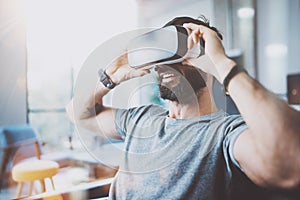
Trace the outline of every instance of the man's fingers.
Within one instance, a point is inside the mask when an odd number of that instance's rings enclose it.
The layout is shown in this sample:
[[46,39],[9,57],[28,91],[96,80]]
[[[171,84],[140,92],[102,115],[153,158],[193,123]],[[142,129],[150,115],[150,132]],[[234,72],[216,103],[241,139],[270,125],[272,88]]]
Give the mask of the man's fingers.
[[[207,36],[207,32],[209,31],[213,31],[207,27],[203,26],[204,25],[199,25],[191,23],[190,23],[183,24],[184,27],[192,31],[192,35],[194,34],[193,38],[194,37],[195,39],[194,40],[199,40],[199,38],[203,38],[205,41],[205,32]],[[197,39],[196,39],[196,35],[197,35]]]
[[135,71],[136,75],[141,76],[143,76],[150,73],[150,70],[148,69],[139,69]]
[[197,44],[199,41],[199,37],[201,37],[201,33],[200,35],[198,31],[193,31],[191,35],[195,44]]
[[128,64],[128,61],[127,54],[124,54],[119,57],[117,59],[115,64],[118,66],[120,66]]
[[188,38],[188,48],[191,49],[193,48],[194,44],[193,37],[190,35]]
[[201,28],[200,26],[202,25],[198,25],[190,23],[187,23],[182,25],[186,28],[187,28],[189,34],[188,43],[188,48],[190,49],[195,45],[193,44],[197,44],[199,42],[199,38],[203,38],[203,33],[201,32]]
[[129,64],[128,63],[127,53],[126,51],[125,53],[117,57],[110,65],[107,69],[108,72],[110,73],[114,73],[119,69],[124,67]]
[[135,69],[137,70],[133,70],[132,73],[132,78],[135,77],[140,77],[145,75],[151,72],[150,71],[149,69]]
[[185,23],[184,22],[183,27],[193,30],[196,30],[199,26],[199,25],[191,23]]

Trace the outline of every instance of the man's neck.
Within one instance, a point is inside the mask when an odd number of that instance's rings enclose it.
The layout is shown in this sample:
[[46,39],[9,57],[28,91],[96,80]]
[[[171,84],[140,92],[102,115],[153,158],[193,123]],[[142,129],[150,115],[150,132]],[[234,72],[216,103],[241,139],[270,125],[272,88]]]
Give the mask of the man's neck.
[[187,104],[183,104],[179,102],[171,101],[169,103],[169,117],[179,119],[184,119],[196,117],[205,115],[213,113],[217,111],[218,110],[213,99],[210,94],[208,90],[209,89],[204,89],[196,97],[197,99]]

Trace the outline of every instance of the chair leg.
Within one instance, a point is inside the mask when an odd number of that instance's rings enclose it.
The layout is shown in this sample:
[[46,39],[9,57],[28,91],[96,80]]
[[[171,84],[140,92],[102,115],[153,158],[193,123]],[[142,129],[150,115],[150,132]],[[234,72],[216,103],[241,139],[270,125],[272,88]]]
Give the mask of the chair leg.
[[30,182],[29,191],[29,196],[33,195],[32,194],[33,188],[33,181]]
[[50,178],[53,190],[55,190],[54,181],[53,183],[53,178],[51,176]]
[[45,180],[43,179],[44,180],[40,180],[42,192],[43,194],[46,190],[45,185]]
[[17,194],[17,198],[19,198],[21,196],[23,187],[23,182],[19,182],[18,185]]
[[8,181],[7,177],[5,177],[6,168],[8,167],[9,163],[9,157],[10,153],[9,149],[4,149],[3,154],[1,166],[0,171],[0,192],[1,190],[1,189],[6,187],[8,183],[8,182],[4,181],[6,180]]

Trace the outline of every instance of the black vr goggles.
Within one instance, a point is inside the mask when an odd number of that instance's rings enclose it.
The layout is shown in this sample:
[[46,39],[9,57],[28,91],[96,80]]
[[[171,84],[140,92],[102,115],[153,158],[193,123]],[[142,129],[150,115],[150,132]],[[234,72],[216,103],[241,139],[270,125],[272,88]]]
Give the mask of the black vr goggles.
[[185,59],[190,58],[196,58],[204,54],[204,43],[203,39],[200,39],[200,42],[191,49],[188,49],[188,31],[182,26],[169,25],[141,35],[131,40],[127,48],[128,58],[128,62],[130,66],[134,68],[138,68],[143,67],[150,68],[156,65],[177,63],[181,62]]

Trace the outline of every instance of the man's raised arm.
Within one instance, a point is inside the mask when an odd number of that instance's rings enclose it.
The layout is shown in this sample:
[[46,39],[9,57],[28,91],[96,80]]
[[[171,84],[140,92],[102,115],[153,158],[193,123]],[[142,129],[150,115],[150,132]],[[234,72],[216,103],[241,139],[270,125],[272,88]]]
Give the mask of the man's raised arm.
[[[80,97],[78,102],[74,103],[74,99],[71,100],[66,107],[66,111],[69,118],[71,122],[75,124],[85,128],[98,134],[109,138],[120,139],[119,135],[117,133],[114,122],[115,116],[115,109],[110,107],[103,106],[103,97],[109,92],[111,88],[108,88],[101,83],[99,83],[96,88],[94,92],[87,97]],[[125,53],[116,59],[108,68],[104,70],[108,78],[116,85],[133,78],[142,76],[150,72],[149,70],[141,69],[133,69],[128,65],[127,54]],[[101,126],[98,124],[103,124],[106,126]]]
[[281,100],[244,72],[235,69],[236,62],[226,57],[222,44],[216,33],[211,29],[193,24],[185,24],[185,26],[190,29],[191,33],[189,40],[190,48],[198,41],[201,36],[205,41],[205,52],[212,62],[214,66],[201,66],[200,59],[196,59],[190,60],[190,63],[200,68],[204,71],[215,76],[222,84],[226,79],[225,84],[228,91],[238,108],[248,127],[248,129],[239,136],[234,145],[234,156],[248,177],[255,183],[261,186],[279,188],[292,188],[300,186],[300,113],[290,107],[288,104]]

